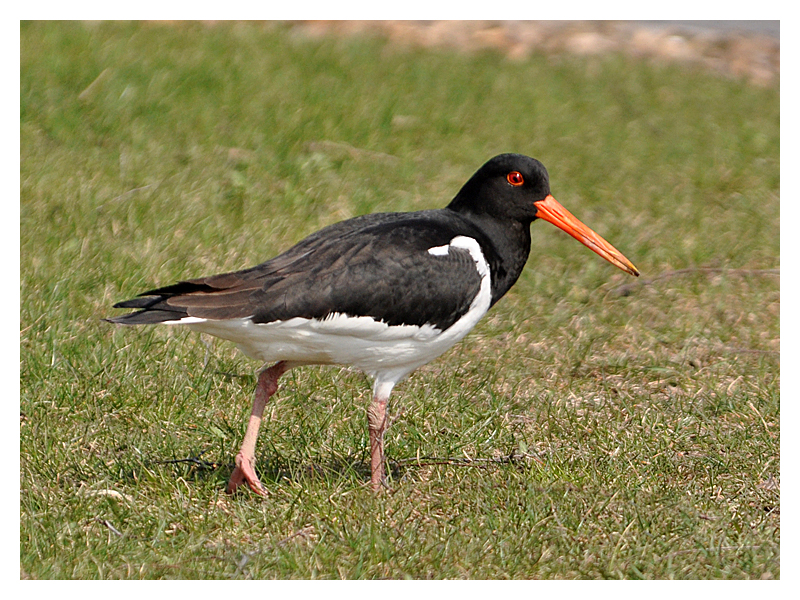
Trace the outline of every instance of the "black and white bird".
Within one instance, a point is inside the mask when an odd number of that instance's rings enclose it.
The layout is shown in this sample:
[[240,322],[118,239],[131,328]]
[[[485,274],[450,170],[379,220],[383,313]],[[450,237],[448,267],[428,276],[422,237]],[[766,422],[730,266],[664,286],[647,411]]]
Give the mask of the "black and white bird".
[[368,411],[372,486],[377,492],[385,478],[383,437],[387,422],[387,403],[393,386],[416,369],[436,358],[464,337],[518,279],[528,259],[531,243],[530,224],[538,218],[552,223],[622,270],[637,276],[639,271],[615,248],[575,218],[551,196],[548,173],[540,161],[518,154],[503,154],[490,159],[469,180],[445,208],[406,213],[374,213],[350,219],[319,230],[275,258],[249,269],[190,280],[141,293],[138,297],[114,306],[138,311],[107,320],[124,325],[156,324],[180,325],[234,342],[246,355],[265,364],[259,374],[249,423],[226,490],[231,494],[245,481],[256,494],[266,495],[254,468],[256,439],[265,404],[276,391],[279,377],[291,368],[303,365],[350,365],[368,374],[374,381],[372,401]]

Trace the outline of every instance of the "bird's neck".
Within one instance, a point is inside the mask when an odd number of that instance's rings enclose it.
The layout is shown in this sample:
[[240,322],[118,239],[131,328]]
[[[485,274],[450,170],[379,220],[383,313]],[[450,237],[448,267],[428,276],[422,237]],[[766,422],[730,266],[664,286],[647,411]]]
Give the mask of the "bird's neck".
[[479,213],[459,211],[459,215],[476,229],[473,235],[480,244],[490,268],[492,289],[492,305],[500,299],[513,285],[522,273],[528,258],[531,246],[530,223],[525,223],[515,220],[501,220]]

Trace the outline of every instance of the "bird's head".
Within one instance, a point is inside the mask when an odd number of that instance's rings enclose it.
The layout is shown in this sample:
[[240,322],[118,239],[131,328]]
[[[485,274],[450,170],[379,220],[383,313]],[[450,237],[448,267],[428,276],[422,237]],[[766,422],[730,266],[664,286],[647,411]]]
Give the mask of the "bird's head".
[[535,219],[542,219],[563,230],[599,255],[626,272],[638,277],[639,271],[626,257],[600,236],[581,222],[554,199],[550,192],[549,175],[543,164],[534,158],[518,154],[501,154],[486,162],[462,188],[448,207],[456,211],[501,220],[511,220],[521,222],[527,225]]

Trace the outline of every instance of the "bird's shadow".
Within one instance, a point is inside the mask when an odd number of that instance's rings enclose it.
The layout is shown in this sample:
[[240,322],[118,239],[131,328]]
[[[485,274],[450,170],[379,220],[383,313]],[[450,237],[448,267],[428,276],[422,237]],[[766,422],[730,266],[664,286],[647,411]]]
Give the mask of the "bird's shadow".
[[[263,485],[267,487],[279,485],[283,482],[319,482],[351,478],[358,482],[369,483],[371,476],[371,466],[362,456],[351,455],[342,457],[333,457],[322,462],[318,461],[312,462],[300,459],[294,460],[281,457],[263,459],[257,462],[256,471]],[[225,487],[229,478],[235,467],[234,463],[221,463],[202,459],[204,452],[197,455],[185,458],[155,461],[151,464],[164,468],[171,468],[175,477],[190,481],[200,482],[217,480],[221,488]],[[391,479],[396,481],[402,478],[412,465],[401,465],[389,459],[387,466]]]

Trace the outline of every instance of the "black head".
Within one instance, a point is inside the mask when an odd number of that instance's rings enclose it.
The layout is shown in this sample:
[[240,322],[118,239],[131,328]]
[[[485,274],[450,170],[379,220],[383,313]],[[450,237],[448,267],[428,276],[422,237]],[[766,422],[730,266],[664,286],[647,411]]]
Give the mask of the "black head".
[[526,226],[523,242],[526,256],[530,243],[527,227],[534,219],[541,219],[551,223],[564,231],[616,266],[629,273],[638,276],[638,271],[634,265],[609,243],[577,219],[550,195],[549,176],[543,164],[535,159],[520,154],[500,154],[483,165],[461,189],[448,208],[477,221],[492,229],[503,228],[507,234],[521,223]]
[[537,215],[537,208],[534,203],[543,200],[550,194],[549,177],[546,169],[542,163],[535,159],[524,155],[507,153],[496,156],[484,164],[461,189],[448,207],[458,212],[485,215],[503,220],[508,219],[529,224]]

